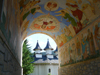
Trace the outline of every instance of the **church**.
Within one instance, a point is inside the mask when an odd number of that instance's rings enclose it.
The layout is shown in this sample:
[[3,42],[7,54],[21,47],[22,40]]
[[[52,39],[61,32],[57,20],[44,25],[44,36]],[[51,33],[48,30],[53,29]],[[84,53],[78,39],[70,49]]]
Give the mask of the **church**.
[[34,72],[29,75],[58,75],[58,65],[59,67],[58,60],[58,48],[55,49],[57,50],[53,50],[53,49],[50,44],[48,39],[46,46],[43,50],[45,50],[45,52],[41,52],[42,50],[40,46],[39,45],[38,40],[36,46],[33,50],[35,51],[33,58],[34,56],[34,61],[31,63],[34,63],[34,68],[35,66],[34,71]]

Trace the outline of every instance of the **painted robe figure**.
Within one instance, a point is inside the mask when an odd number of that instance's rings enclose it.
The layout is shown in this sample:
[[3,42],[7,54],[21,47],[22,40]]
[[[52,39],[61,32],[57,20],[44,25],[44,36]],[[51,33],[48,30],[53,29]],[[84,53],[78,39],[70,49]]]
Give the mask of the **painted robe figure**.
[[94,7],[94,13],[95,15],[99,15],[100,13],[100,0],[88,0],[90,3],[91,7]]
[[84,38],[82,33],[81,46],[82,44],[82,54],[83,52],[82,56],[83,54],[83,59],[86,59],[90,54],[89,47],[89,43],[88,45],[89,41],[88,43],[86,36]]
[[71,63],[75,61],[73,61],[73,56],[72,55],[73,51],[69,43],[69,49],[68,47],[69,54],[69,58],[70,58],[69,62]]
[[76,43],[77,55],[77,60],[81,60],[82,59],[81,52],[81,45],[79,40],[78,37]]
[[72,13],[72,15],[76,18],[77,22],[77,25],[79,26],[73,28],[76,30],[76,34],[77,33],[82,29],[82,25],[81,21],[83,17],[83,12],[82,11],[77,8],[79,8],[78,5],[74,4],[76,5],[72,5],[68,3],[65,4],[69,7],[66,9],[69,9]]
[[71,54],[73,55],[71,55],[74,62],[77,62],[76,55],[76,47],[74,42],[72,45],[72,53]]
[[67,46],[65,46],[65,52],[66,58],[65,56],[66,61],[66,64],[70,63],[69,62],[69,55]]
[[88,4],[82,4],[82,10],[85,15],[86,15],[87,20],[91,21],[94,17],[95,16],[94,12],[94,8],[92,7],[87,3]]
[[97,45],[96,50],[99,50],[99,55],[100,53],[100,23],[97,24],[99,25],[95,25],[94,33],[94,37],[96,45]]
[[88,31],[87,39],[89,43],[90,55],[95,55],[95,48],[94,46],[93,35],[92,33],[89,28]]
[[[77,24],[74,18],[70,16],[68,11],[64,9],[61,10],[54,13],[62,13],[55,16],[61,16],[65,19],[69,19],[67,21],[71,22],[71,23],[75,28],[77,25]],[[61,20],[62,22],[62,17]]]

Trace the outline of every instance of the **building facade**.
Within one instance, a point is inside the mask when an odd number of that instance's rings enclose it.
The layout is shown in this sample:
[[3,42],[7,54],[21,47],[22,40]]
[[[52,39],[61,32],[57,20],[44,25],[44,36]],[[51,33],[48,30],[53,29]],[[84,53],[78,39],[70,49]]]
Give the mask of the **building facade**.
[[45,50],[45,52],[41,52],[42,49],[41,48],[39,45],[38,41],[36,45],[37,46],[33,49],[35,52],[33,58],[34,56],[34,61],[31,63],[34,63],[34,68],[35,66],[34,71],[34,72],[29,75],[50,75],[48,74],[53,75],[58,75],[58,65],[59,67],[58,60],[58,54],[57,53],[58,49],[56,47],[56,50],[52,50],[54,49],[50,46],[49,40],[48,39],[46,47],[42,50]]

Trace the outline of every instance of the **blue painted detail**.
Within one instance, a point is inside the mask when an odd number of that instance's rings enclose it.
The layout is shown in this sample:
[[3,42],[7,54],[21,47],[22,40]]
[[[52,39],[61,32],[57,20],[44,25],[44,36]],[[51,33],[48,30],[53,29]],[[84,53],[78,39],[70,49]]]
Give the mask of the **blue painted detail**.
[[33,58],[34,56],[34,61],[31,63],[35,63],[33,62],[40,60],[38,59],[43,59],[43,61],[48,60],[46,59],[53,60],[57,60],[59,59],[55,56],[52,58],[47,58],[47,56],[46,55],[42,55],[42,58],[36,58],[35,53],[34,55]]
[[36,46],[33,50],[35,51],[36,49],[41,50],[42,50],[38,43],[38,40]]
[[53,50],[53,49],[50,44],[49,41],[48,39],[46,47],[45,46],[44,50],[49,49]]
[[[36,12],[34,16],[31,12],[27,17],[27,20],[31,20],[32,19],[33,20],[38,17],[42,15],[50,14],[51,15],[58,19],[58,21],[64,24],[65,25],[69,26],[71,23],[72,22],[67,22],[68,19],[65,19],[61,16],[55,16],[61,13],[54,13],[63,9],[60,7],[56,10],[54,11],[47,11],[44,7],[44,5],[38,5],[42,8],[40,9],[45,13],[43,14],[39,12]],[[71,17],[75,18],[73,17],[70,13]],[[61,21],[61,19],[62,19],[62,20]]]

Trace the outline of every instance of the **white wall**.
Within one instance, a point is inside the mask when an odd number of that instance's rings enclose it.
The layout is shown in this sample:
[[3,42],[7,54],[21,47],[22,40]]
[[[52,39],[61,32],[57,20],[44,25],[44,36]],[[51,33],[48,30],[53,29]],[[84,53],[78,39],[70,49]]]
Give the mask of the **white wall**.
[[48,75],[49,71],[49,67],[51,70],[51,75],[58,75],[58,65],[34,65],[35,68],[33,73],[29,74],[32,75]]
[[48,49],[47,51],[46,49],[46,54],[52,54],[52,50]]

